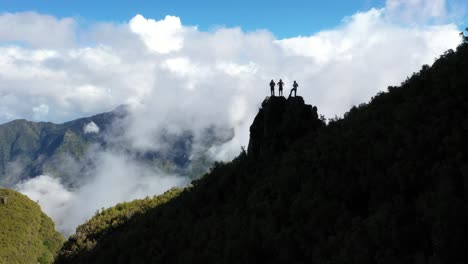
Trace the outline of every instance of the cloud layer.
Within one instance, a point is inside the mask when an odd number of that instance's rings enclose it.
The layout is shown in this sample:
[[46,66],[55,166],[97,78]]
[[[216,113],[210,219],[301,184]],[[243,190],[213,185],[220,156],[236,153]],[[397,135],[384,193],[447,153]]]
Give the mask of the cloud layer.
[[[298,93],[309,103],[318,106],[319,112],[327,117],[341,115],[352,106],[369,100],[371,96],[391,85],[397,85],[424,64],[430,64],[447,49],[454,48],[460,43],[459,30],[455,24],[446,22],[450,15],[445,2],[416,0],[408,1],[388,0],[385,8],[359,12],[344,19],[339,26],[310,35],[278,40],[268,31],[245,32],[239,28],[221,28],[208,32],[199,31],[196,27],[183,25],[179,17],[170,16],[157,20],[137,15],[128,22],[123,24],[99,23],[77,33],[77,23],[72,19],[60,19],[36,13],[0,14],[0,122],[20,118],[59,122],[110,110],[122,104],[129,105],[130,115],[125,121],[125,138],[136,151],[160,150],[165,147],[159,136],[162,130],[176,135],[190,130],[195,138],[195,144],[202,141],[203,131],[211,127],[219,134],[226,133],[226,128],[234,130],[234,138],[223,145],[214,146],[207,152],[217,159],[229,159],[239,152],[241,145],[247,146],[249,128],[261,102],[269,92],[268,82],[272,79],[284,79],[287,90],[295,79],[299,84]],[[20,185],[18,189],[37,200],[67,233],[101,207],[159,192],[176,185],[187,183],[176,176],[165,175],[155,168],[146,168],[125,154],[99,153],[101,162],[90,181],[71,193],[49,176],[42,176]],[[404,20],[417,16],[421,18],[417,23],[402,24]],[[48,185],[61,194],[40,191],[42,187]],[[96,128],[86,125],[87,132],[95,132]],[[62,197],[56,201],[49,197]]]
[[38,202],[45,213],[49,215],[54,221],[58,230],[67,236],[74,233],[76,227],[84,222],[98,210],[112,206],[120,202],[127,201],[163,193],[165,191],[175,186],[183,186],[188,184],[188,179],[175,175],[168,175],[156,168],[145,165],[127,156],[117,153],[101,152],[94,157],[98,160],[99,167],[93,172],[93,176],[77,189],[69,190],[57,179],[47,175],[42,175],[16,185],[15,189],[24,194],[34,201]]

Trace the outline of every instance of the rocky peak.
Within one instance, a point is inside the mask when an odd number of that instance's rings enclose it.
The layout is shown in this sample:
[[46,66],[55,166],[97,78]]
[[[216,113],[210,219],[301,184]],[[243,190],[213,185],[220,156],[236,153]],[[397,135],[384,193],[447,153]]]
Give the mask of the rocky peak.
[[291,144],[299,138],[322,125],[322,121],[318,117],[317,108],[305,103],[303,98],[299,96],[286,98],[273,96],[274,97],[267,97],[263,102],[261,107],[250,128],[250,141],[248,147],[248,155],[255,158],[267,158],[283,151]]

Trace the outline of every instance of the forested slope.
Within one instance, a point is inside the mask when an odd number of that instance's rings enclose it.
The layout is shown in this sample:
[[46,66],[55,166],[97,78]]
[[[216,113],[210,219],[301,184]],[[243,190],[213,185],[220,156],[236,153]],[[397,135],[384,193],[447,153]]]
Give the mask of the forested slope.
[[91,117],[83,118],[60,124],[56,124],[48,122],[35,122],[24,120],[16,120],[0,125],[0,186],[5,186],[9,187],[21,181],[43,174],[51,174],[57,176],[67,185],[72,185],[79,180],[76,175],[70,172],[70,166],[67,166],[67,162],[78,161],[84,158],[86,152],[91,144],[103,144],[103,140],[99,133],[85,133],[84,127],[92,122],[103,131],[109,128],[114,120],[121,117],[125,114],[123,108],[119,108],[111,112],[96,115]]
[[25,196],[12,190],[6,189],[0,189],[0,264],[12,264],[39,263],[44,264],[53,262],[54,258],[64,239],[61,234],[56,231],[52,220],[42,212],[40,206]]
[[248,152],[243,152],[231,162],[225,164],[217,163],[208,174],[170,201],[131,218],[123,224],[101,236],[94,247],[85,251],[73,252],[70,242],[63,248],[57,263],[357,263],[468,263],[468,45],[466,41],[454,51],[448,51],[431,66],[425,66],[398,87],[390,87],[388,92],[378,94],[368,103],[352,108],[342,119],[330,121],[327,125],[319,119],[315,108],[305,104],[300,97],[287,99],[274,97],[265,100],[251,127],[251,136]]

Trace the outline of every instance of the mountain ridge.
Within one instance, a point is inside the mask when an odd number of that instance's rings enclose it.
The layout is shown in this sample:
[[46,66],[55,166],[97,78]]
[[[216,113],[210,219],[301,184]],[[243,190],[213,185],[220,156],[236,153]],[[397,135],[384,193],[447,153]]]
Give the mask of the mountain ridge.
[[[131,140],[125,134],[126,124],[131,121],[130,110],[125,106],[121,106],[112,111],[78,119],[60,124],[48,122],[36,122],[20,119],[0,125],[0,186],[12,187],[21,182],[40,175],[46,174],[60,179],[61,183],[68,188],[77,188],[92,172],[88,171],[94,169],[95,154],[109,151],[115,153],[120,152],[151,167],[156,167],[169,174],[175,174],[194,179],[198,177],[206,171],[213,158],[209,155],[208,151],[211,146],[222,144],[232,139],[234,135],[233,128],[208,127],[204,129],[201,142],[194,142],[194,132],[187,129],[180,133],[173,133],[169,131],[158,131],[158,138],[170,151],[164,149],[154,150],[141,150],[133,148]],[[87,131],[88,125],[92,125],[92,129]]]
[[23,119],[14,120],[0,125],[0,184],[9,187],[23,180],[43,174],[51,173],[62,179],[66,183],[73,182],[67,178],[73,177],[57,167],[64,161],[61,159],[64,154],[74,159],[78,159],[82,158],[89,144],[101,144],[104,142],[98,133],[85,133],[84,127],[92,122],[96,124],[102,131],[106,131],[116,119],[121,118],[125,115],[125,109],[119,107],[113,111],[74,120],[59,124],[48,122],[36,122]]
[[[260,141],[249,143],[249,152],[244,151],[229,163],[216,163],[210,171],[173,199],[142,214],[136,215],[120,226],[108,232],[98,240],[92,249],[73,253],[73,242],[61,249],[72,254],[59,254],[57,263],[250,263],[255,262],[288,263],[463,263],[467,261],[468,237],[468,139],[462,135],[468,133],[468,44],[466,39],[455,51],[448,51],[430,66],[425,65],[398,87],[389,87],[387,92],[380,92],[369,102],[350,109],[342,119],[330,120],[327,125],[317,118],[317,125],[299,137],[286,138],[281,134],[265,132],[262,118],[257,115],[250,133],[266,136],[281,141],[290,141],[284,150],[281,142],[272,143],[259,136]],[[290,128],[284,123],[287,119],[275,119],[277,127]],[[273,101],[268,101],[262,108],[268,108]]]

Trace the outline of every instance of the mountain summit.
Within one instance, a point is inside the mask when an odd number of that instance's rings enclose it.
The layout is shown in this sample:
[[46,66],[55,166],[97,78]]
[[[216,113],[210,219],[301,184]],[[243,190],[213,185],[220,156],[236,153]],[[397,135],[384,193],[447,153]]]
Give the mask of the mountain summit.
[[283,152],[287,149],[287,147],[299,138],[324,124],[318,119],[317,108],[304,103],[304,99],[300,96],[287,98],[273,96],[265,99],[259,112],[255,118],[250,128],[250,139],[248,149],[249,156],[255,158],[262,157],[267,158],[272,155]]

